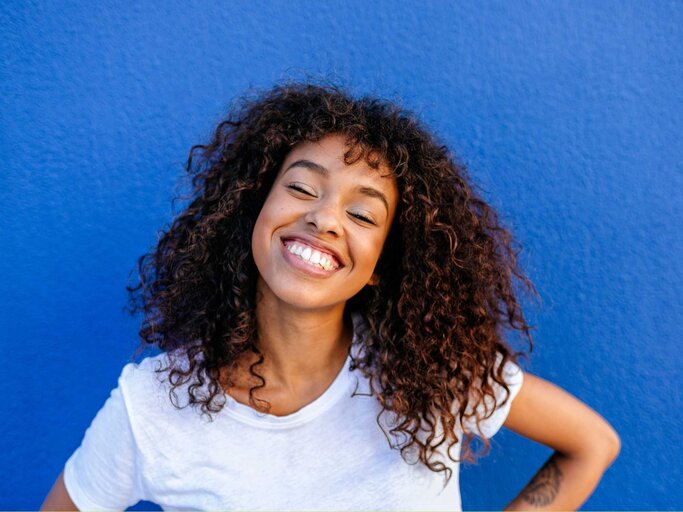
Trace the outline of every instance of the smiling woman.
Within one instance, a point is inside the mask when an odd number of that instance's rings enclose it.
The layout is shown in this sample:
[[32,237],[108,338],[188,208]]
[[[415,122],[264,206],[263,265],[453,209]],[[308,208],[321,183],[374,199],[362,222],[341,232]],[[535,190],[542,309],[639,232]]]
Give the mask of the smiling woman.
[[[350,149],[342,135],[330,135],[317,142],[305,142],[296,146],[286,158],[255,223],[252,239],[252,251],[259,274],[259,288],[263,295],[273,294],[280,314],[284,308],[328,310],[337,310],[336,316],[342,317],[346,302],[370,283],[391,225],[398,201],[397,185],[389,169],[374,170],[362,158],[349,165],[344,156]],[[299,247],[299,254],[292,253]]]
[[134,310],[145,313],[139,334],[144,345],[160,347],[162,354],[125,367],[111,396],[100,410],[45,501],[43,509],[122,509],[144,499],[168,509],[274,510],[460,510],[459,464],[477,459],[471,443],[478,435],[488,451],[490,439],[503,425],[557,450],[509,508],[574,509],[586,500],[619,450],[619,437],[598,414],[556,386],[523,371],[503,334],[516,329],[532,344],[529,328],[514,290],[516,284],[533,293],[534,288],[517,264],[515,244],[493,209],[476,194],[462,165],[411,115],[393,104],[371,98],[355,99],[338,88],[289,83],[246,102],[219,125],[210,143],[193,147],[186,165],[194,184],[194,198],[159,241],[155,250],[139,259],[139,284],[129,289]]

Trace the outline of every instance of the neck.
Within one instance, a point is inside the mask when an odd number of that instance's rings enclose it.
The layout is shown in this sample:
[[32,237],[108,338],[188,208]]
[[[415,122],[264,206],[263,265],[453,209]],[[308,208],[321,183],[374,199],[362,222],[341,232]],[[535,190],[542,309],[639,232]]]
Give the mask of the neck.
[[353,335],[353,327],[344,323],[344,303],[323,309],[305,310],[295,308],[278,300],[271,294],[263,294],[256,307],[256,317],[259,340],[258,345],[265,359],[260,371],[264,376],[269,387],[295,392],[309,387],[314,383],[328,380],[339,372],[348,354]]

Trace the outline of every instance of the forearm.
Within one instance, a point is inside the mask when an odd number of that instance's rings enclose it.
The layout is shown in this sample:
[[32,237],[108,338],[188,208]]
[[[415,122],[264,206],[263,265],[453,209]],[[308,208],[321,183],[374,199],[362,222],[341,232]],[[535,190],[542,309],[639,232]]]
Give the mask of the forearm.
[[588,498],[594,490],[611,462],[605,462],[605,458],[597,455],[566,455],[556,451],[546,462],[514,500],[504,510],[577,510]]

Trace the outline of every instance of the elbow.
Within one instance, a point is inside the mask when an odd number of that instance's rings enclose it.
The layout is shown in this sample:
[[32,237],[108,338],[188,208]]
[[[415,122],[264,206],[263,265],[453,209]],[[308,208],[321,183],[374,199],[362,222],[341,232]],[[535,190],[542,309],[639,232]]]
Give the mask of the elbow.
[[611,450],[610,454],[609,465],[611,465],[618,456],[621,450],[621,440],[617,432],[612,428],[612,434],[610,440]]
[[607,468],[611,466],[618,456],[621,450],[621,441],[620,437],[614,428],[606,422],[604,431],[600,437],[600,447],[598,448],[599,452],[603,457],[605,468]]
[[596,467],[601,467],[604,472],[611,466],[618,456],[621,450],[621,441],[620,437],[614,428],[608,422],[601,422],[600,428],[594,429],[585,435],[585,443],[579,451],[574,452],[575,456],[590,461]]

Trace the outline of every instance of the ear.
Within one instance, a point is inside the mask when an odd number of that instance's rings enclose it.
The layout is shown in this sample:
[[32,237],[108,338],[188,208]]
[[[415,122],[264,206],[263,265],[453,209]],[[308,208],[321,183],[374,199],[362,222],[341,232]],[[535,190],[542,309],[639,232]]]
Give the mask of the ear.
[[378,275],[375,273],[373,273],[369,280],[367,284],[373,286],[378,285],[380,280]]

